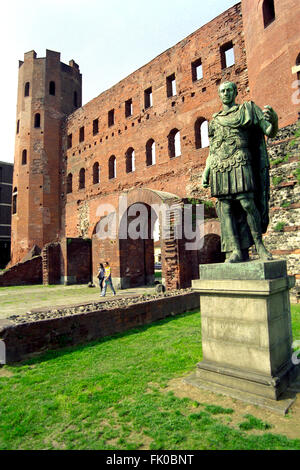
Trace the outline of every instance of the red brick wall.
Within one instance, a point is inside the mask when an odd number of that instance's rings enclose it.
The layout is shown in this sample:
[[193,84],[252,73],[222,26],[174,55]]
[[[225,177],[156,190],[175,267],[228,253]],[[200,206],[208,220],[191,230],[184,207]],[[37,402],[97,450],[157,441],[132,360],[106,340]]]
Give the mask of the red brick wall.
[[300,104],[293,104],[292,95],[297,90],[291,86],[297,78],[297,73],[292,73],[292,69],[296,64],[296,58],[300,52],[299,37],[300,11],[300,0],[274,0],[275,20],[265,29],[263,19],[263,0],[242,0],[242,7],[249,79],[250,91],[251,98],[261,107],[267,104],[271,105],[278,112],[280,128],[297,121]]
[[[73,192],[65,196],[65,210],[62,224],[65,228],[65,236],[77,237],[79,233],[78,225],[80,202],[85,201],[88,205],[90,226],[94,227],[99,219],[95,213],[99,203],[111,203],[117,208],[117,199],[120,192],[133,188],[143,187],[165,191],[184,197],[189,196],[189,186],[192,174],[202,169],[208,154],[208,148],[195,149],[195,140],[194,125],[199,116],[210,120],[213,113],[221,108],[217,93],[218,81],[227,78],[236,81],[240,90],[240,100],[248,97],[247,92],[248,81],[245,48],[242,32],[241,6],[238,4],[144,66],[69,116],[64,133],[64,142],[63,146],[67,159],[65,168],[64,193],[66,193],[66,177],[71,172],[73,176]],[[230,39],[234,42],[236,65],[224,70],[221,69],[220,47]],[[168,133],[176,127],[181,132],[181,156],[171,159],[168,153]],[[152,137],[156,143],[156,165],[146,167],[146,143]],[[132,173],[126,173],[125,154],[129,147],[135,148],[136,170]],[[203,65],[203,79],[192,82],[191,63],[201,57]],[[168,99],[166,91],[166,79],[171,73],[176,73],[177,95]],[[108,180],[108,161],[111,154],[117,157],[117,177],[113,180]],[[145,110],[144,101],[144,91],[151,86],[153,93],[153,106]],[[95,161],[100,163],[100,184],[93,184],[92,170]],[[82,167],[86,170],[86,189],[78,189],[79,172]],[[133,99],[133,115],[125,118],[125,100]],[[107,116],[109,110],[115,108],[115,125],[108,127]],[[93,121],[99,117],[99,133],[93,137]],[[79,144],[79,128],[85,126],[85,141]],[[67,137],[71,133],[73,137],[73,147],[67,150]]]
[[[16,133],[13,185],[18,190],[17,201],[17,212],[12,217],[12,263],[18,262],[36,244],[41,250],[45,244],[59,238],[61,205],[61,126],[63,117],[76,109],[73,104],[73,91],[78,90],[78,102],[81,106],[81,75],[75,65],[70,66],[60,63],[60,53],[47,50],[45,58],[37,58],[34,50],[24,54],[24,62],[20,62],[18,87],[17,118],[19,122],[19,134]],[[55,81],[55,96],[49,93],[49,81]],[[29,96],[24,96],[24,89],[26,81],[30,83]],[[27,163],[22,165],[22,153],[25,148],[27,152]],[[40,127],[35,127],[35,114],[40,113]]]
[[3,273],[0,273],[0,286],[3,287],[18,285],[23,285],[42,284],[42,256],[37,256],[23,263],[16,264]]
[[43,275],[43,284],[48,285],[55,284],[59,284],[61,280],[61,248],[59,243],[51,243],[44,246],[42,253]]
[[61,266],[61,280],[66,284],[83,284],[91,281],[92,261],[91,240],[78,238],[77,239],[67,238],[60,241],[61,249],[61,258],[60,262]]

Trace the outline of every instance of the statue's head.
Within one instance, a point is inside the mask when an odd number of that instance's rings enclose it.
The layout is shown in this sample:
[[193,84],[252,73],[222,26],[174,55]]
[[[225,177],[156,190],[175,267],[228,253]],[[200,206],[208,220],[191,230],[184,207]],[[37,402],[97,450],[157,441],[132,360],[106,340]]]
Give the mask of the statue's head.
[[235,99],[238,94],[237,86],[234,82],[226,81],[228,82],[223,82],[219,87],[218,92],[221,100],[223,104],[228,105],[236,104],[235,103]]

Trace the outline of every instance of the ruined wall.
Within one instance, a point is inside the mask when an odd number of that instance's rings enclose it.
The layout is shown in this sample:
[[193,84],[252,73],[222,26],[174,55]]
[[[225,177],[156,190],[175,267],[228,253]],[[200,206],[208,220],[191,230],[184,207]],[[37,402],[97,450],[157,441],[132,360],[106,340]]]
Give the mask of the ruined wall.
[[[96,213],[99,204],[110,204],[117,208],[119,195],[122,191],[140,187],[166,191],[182,197],[190,196],[190,179],[195,172],[201,172],[208,154],[208,148],[196,148],[195,125],[198,118],[209,119],[220,107],[217,91],[220,81],[226,78],[237,82],[240,92],[240,101],[248,97],[247,91],[248,81],[245,48],[242,29],[241,5],[238,4],[198,30],[84,106],[68,117],[64,133],[64,148],[65,162],[63,188],[65,206],[62,215],[62,225],[65,229],[64,237],[77,237],[81,235],[83,226],[89,223],[91,235],[99,218]],[[181,155],[173,158],[169,156],[168,135],[172,129],[178,129],[180,133]],[[222,68],[221,47],[232,40],[235,56],[235,65]],[[146,143],[152,138],[156,145],[156,163],[150,166],[146,165]],[[135,171],[127,173],[125,153],[129,148],[133,148],[135,153]],[[203,70],[203,78],[193,81],[192,63],[201,58]],[[175,73],[176,83],[176,95],[167,97],[167,78]],[[116,158],[116,177],[109,180],[108,161],[113,154]],[[93,183],[93,166],[96,162],[100,165],[100,183]],[[144,92],[152,86],[152,106],[145,107]],[[79,190],[79,171],[85,169],[85,187]],[[125,102],[132,99],[132,115],[125,117]],[[108,112],[114,108],[114,125],[108,126]],[[72,193],[67,193],[67,175],[72,175]],[[84,140],[79,143],[79,130],[84,126]],[[98,118],[98,128],[96,133],[92,123]]]
[[70,238],[61,239],[60,246],[61,251],[60,262],[61,282],[65,284],[83,284],[91,281],[91,277],[92,261],[91,240],[79,238],[74,239]]
[[0,273],[0,287],[14,286],[17,285],[25,285],[42,284],[42,256],[37,256],[25,262],[18,263],[13,266],[4,272]]
[[20,324],[15,324],[8,319],[0,320],[0,339],[6,344],[6,363],[13,363],[50,350],[60,349],[65,346],[75,345],[97,340],[106,336],[124,332],[172,316],[193,310],[199,309],[199,297],[197,293],[190,292],[168,297],[164,297],[123,307],[117,305],[113,308],[91,311],[87,313],[71,315]]
[[300,122],[284,128],[280,130],[275,139],[269,139],[268,151],[271,165],[270,172],[271,186],[270,209],[270,224],[265,239],[266,245],[271,251],[275,258],[283,258],[288,260],[288,270],[289,274],[295,274],[297,279],[297,283],[300,284],[300,182],[299,178],[300,168]]
[[43,284],[46,285],[59,284],[61,280],[61,248],[59,243],[50,243],[45,245],[42,251],[43,280]]

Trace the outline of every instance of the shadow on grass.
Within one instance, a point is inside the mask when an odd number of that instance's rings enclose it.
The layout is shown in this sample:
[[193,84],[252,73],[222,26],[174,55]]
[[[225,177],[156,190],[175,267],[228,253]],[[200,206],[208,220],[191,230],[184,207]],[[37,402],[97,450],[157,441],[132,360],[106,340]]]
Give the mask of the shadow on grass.
[[[88,342],[84,342],[76,345],[63,347],[58,349],[49,350],[44,353],[40,353],[38,356],[15,363],[10,364],[9,366],[16,369],[25,365],[29,365],[38,364],[52,360],[63,356],[67,354],[72,353],[76,351],[81,351],[99,344],[137,334],[148,330],[152,328],[160,325],[164,325],[189,316],[193,315],[198,312],[200,316],[200,311],[197,309],[188,312],[168,317],[164,319],[154,322],[150,324],[140,326],[129,330],[125,332],[119,333],[101,338]],[[201,326],[199,329],[199,336],[201,336]]]

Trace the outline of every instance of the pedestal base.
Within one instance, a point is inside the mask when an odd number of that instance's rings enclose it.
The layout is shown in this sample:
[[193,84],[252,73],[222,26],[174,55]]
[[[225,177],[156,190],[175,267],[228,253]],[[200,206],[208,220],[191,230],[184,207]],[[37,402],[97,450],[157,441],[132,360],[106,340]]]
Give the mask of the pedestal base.
[[193,290],[199,292],[202,323],[202,339],[203,361],[198,364],[196,372],[185,381],[193,385],[221,393],[272,409],[284,414],[292,403],[294,397],[286,394],[296,367],[291,362],[292,350],[292,337],[290,311],[289,292],[294,280],[286,275],[286,261],[254,261],[245,263],[208,265],[200,266],[200,280],[193,281]]
[[207,390],[214,393],[228,396],[246,403],[252,404],[272,411],[280,415],[285,415],[296,400],[296,390],[288,390],[282,394],[279,400],[275,400],[251,393],[234,388],[228,387],[199,378],[196,372],[183,380],[183,382],[196,388]]

